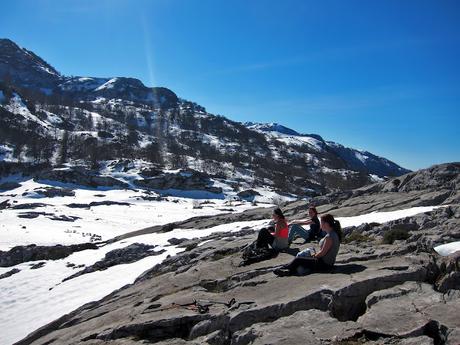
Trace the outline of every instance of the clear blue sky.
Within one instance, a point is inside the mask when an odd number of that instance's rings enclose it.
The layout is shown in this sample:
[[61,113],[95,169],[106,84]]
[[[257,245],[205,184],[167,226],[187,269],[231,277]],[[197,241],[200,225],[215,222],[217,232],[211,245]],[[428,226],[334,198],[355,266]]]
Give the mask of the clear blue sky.
[[208,111],[239,121],[278,122],[305,133],[317,133],[327,139],[382,155],[410,169],[422,168],[436,163],[460,160],[460,0],[404,0],[356,1],[352,0],[282,1],[243,0],[239,1],[201,0],[104,0],[17,0],[2,2],[0,16],[0,37],[9,38],[40,55],[63,74],[91,76],[129,76],[141,79],[148,86],[167,86],[180,96],[205,106]]

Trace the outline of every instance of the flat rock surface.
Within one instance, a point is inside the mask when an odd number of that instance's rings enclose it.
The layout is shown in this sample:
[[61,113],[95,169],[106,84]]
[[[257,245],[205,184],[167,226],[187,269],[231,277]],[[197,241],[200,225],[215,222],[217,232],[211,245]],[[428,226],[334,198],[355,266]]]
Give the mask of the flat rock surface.
[[[335,216],[354,216],[374,211],[404,209],[414,206],[448,206],[426,213],[382,224],[372,224],[347,229],[334,270],[327,273],[315,273],[305,276],[278,277],[272,271],[293,259],[297,249],[303,249],[299,242],[294,242],[292,248],[272,259],[244,266],[240,265],[242,249],[256,238],[253,229],[243,229],[238,232],[213,234],[208,237],[177,242],[185,251],[144,272],[134,283],[114,292],[102,299],[88,304],[34,332],[17,344],[181,344],[333,344],[344,345],[373,344],[377,345],[390,344],[421,345],[460,344],[459,292],[460,276],[456,257],[441,257],[432,250],[434,245],[458,240],[460,233],[459,162],[434,167],[352,191],[332,194],[314,199],[321,212],[331,211]],[[226,214],[210,217],[199,217],[180,222],[143,229],[118,237],[114,240],[155,232],[167,232],[175,228],[203,229],[226,223],[268,218],[272,210],[260,208],[237,214]],[[304,217],[307,211],[308,202],[298,201],[283,205],[287,217]],[[403,237],[396,236],[387,244],[382,244],[388,232],[403,233]]]
[[[367,327],[372,328],[371,322],[354,322],[366,309],[366,298],[374,292],[395,287],[408,281],[422,282],[426,279],[427,271],[422,262],[412,255],[354,262],[345,259],[348,251],[355,250],[352,246],[343,245],[343,258],[339,257],[336,267],[332,273],[317,273],[301,277],[278,277],[273,274],[273,269],[291,260],[291,254],[282,253],[274,259],[239,268],[241,259],[240,248],[249,242],[255,235],[237,235],[231,240],[216,240],[182,253],[147,272],[132,285],[115,292],[98,302],[85,306],[54,324],[47,327],[20,343],[46,344],[75,344],[106,343],[123,344],[133,340],[143,340],[153,342],[175,343],[205,337],[207,342],[245,344],[255,340],[251,334],[265,334],[256,344],[262,344],[268,336],[262,324],[277,321],[273,336],[286,343],[305,337],[318,344],[339,334],[343,337],[353,337]],[[305,318],[314,318],[319,312],[324,320],[306,328],[295,326]],[[207,313],[199,313],[192,301],[208,307]],[[434,298],[438,303],[439,295],[425,297]],[[369,309],[377,308],[379,301]],[[233,298],[236,302],[226,306]],[[423,336],[423,332],[413,336]],[[275,332],[277,326],[281,331]]]

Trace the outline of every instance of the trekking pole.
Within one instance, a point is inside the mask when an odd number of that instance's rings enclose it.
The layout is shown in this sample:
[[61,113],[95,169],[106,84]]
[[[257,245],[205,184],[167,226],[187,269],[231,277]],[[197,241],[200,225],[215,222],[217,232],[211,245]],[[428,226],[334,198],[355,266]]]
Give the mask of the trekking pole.
[[199,300],[199,302],[213,304],[219,304],[224,305],[229,308],[236,303],[235,297],[234,299],[233,297],[230,301],[226,302],[221,301],[203,300]]

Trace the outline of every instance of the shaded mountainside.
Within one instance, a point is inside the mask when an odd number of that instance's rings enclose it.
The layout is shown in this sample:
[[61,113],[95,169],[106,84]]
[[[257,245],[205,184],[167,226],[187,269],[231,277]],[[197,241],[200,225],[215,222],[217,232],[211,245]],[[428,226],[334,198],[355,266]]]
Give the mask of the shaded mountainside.
[[394,210],[411,207],[420,206],[447,205],[460,203],[460,163],[456,162],[437,165],[382,182],[370,185],[351,191],[340,192],[314,198],[311,202],[319,207],[322,212],[328,211],[344,216],[351,214],[362,213],[385,210]]
[[[455,195],[453,199],[431,199],[434,204],[450,203],[431,211],[379,224],[375,223],[344,228],[345,235],[335,267],[331,272],[289,277],[277,277],[272,271],[290,260],[301,247],[300,242],[294,242],[289,251],[267,261],[241,266],[241,250],[255,238],[254,229],[250,227],[234,232],[212,234],[207,237],[187,240],[176,239],[170,242],[185,248],[184,252],[169,258],[145,272],[132,284],[112,293],[101,300],[87,304],[32,333],[17,344],[132,344],[138,343],[175,344],[291,344],[301,342],[311,344],[424,344],[428,345],[449,344],[454,345],[460,343],[460,321],[457,316],[460,305],[460,273],[458,263],[460,252],[443,258],[433,251],[433,246],[460,240],[460,201]],[[438,166],[401,177],[401,191],[385,191],[384,184],[379,185],[379,197],[365,202],[372,209],[383,209],[378,198],[399,193],[399,201],[409,203],[417,192],[417,197],[430,199],[433,190],[450,190],[458,197],[458,164]],[[253,209],[243,213],[205,217],[136,232],[132,236],[154,232],[168,232],[175,228],[197,229],[246,220],[262,219],[271,213],[266,209]],[[361,215],[361,204],[356,204],[355,211],[340,198],[333,214]],[[290,216],[299,216],[306,207],[292,202],[284,207]],[[332,204],[320,206],[332,209]]]
[[122,77],[108,78],[64,76],[38,56],[6,39],[0,39],[0,161],[28,161],[54,164],[78,160],[96,168],[101,161],[121,159],[142,159],[164,168],[189,168],[234,180],[236,184],[240,181],[248,181],[255,186],[267,185],[288,193],[308,196],[321,194],[335,190],[353,189],[390,176],[398,176],[409,171],[388,160],[364,151],[354,150],[332,142],[325,141],[321,136],[313,134],[302,134],[278,124],[239,123],[220,116],[208,113],[203,106],[179,98],[170,89],[159,87],[147,87],[138,79]]

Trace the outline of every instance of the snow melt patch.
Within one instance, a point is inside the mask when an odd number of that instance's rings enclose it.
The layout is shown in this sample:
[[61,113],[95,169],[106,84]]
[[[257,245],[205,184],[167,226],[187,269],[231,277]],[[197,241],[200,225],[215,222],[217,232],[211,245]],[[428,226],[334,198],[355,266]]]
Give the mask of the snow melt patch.
[[13,148],[7,145],[0,145],[0,161],[12,161],[13,159]]
[[9,104],[5,105],[4,108],[9,111],[15,114],[22,115],[25,119],[33,121],[39,123],[43,126],[46,127],[48,126],[45,122],[41,120],[31,113],[25,104],[22,99],[17,93],[13,93],[13,97],[10,100]]
[[365,164],[367,160],[369,157],[366,156],[360,152],[356,151],[354,154],[357,159],[361,161],[361,162]]
[[[195,200],[179,197],[175,198],[171,197],[159,201],[142,199],[147,196],[142,191],[117,189],[109,190],[75,189],[75,196],[48,198],[43,198],[33,190],[49,187],[51,185],[36,182],[31,179],[23,181],[19,179],[21,187],[0,194],[0,202],[7,200],[16,205],[28,203],[45,203],[45,206],[32,209],[24,209],[20,210],[8,209],[1,211],[2,215],[0,245],[0,250],[8,250],[17,245],[35,244],[40,245],[71,244],[88,242],[91,235],[99,235],[104,240],[138,229],[182,220],[196,216],[215,215],[228,212],[227,201],[216,199],[208,207],[198,208],[194,207]],[[53,220],[46,216],[41,215],[31,219],[18,217],[23,213],[29,211],[74,217],[78,217],[75,221],[71,222]],[[87,204],[97,201],[110,201],[128,203],[130,205],[105,205],[88,208],[71,208],[66,205],[73,204]],[[250,203],[244,203],[232,206],[233,212],[239,212],[252,207]]]
[[100,91],[106,89],[110,89],[114,88],[114,84],[116,83],[117,79],[118,78],[113,78],[111,79],[102,85],[96,88],[95,91]]
[[457,242],[453,242],[446,244],[441,245],[434,247],[434,249],[439,255],[443,256],[447,256],[452,254],[458,251],[460,251],[460,241],[455,241]]
[[[0,281],[0,328],[2,332],[1,344],[11,344],[23,338],[29,333],[90,301],[96,301],[127,284],[133,283],[138,276],[155,265],[161,263],[169,255],[173,256],[184,250],[175,246],[169,245],[168,238],[203,238],[213,233],[226,232],[235,232],[247,227],[257,230],[267,225],[269,220],[257,220],[224,224],[206,229],[175,229],[169,232],[147,234],[129,238],[110,244],[95,250],[86,250],[75,253],[64,259],[52,261],[47,261],[43,267],[34,270],[30,269],[31,262],[15,266],[20,272]],[[135,242],[156,245],[155,251],[167,250],[162,254],[145,258],[133,263],[114,266],[102,271],[98,271],[80,276],[62,283],[63,279],[78,271],[66,266],[68,262],[78,265],[90,265],[103,258],[106,253],[114,249],[125,247]],[[375,212],[354,217],[338,217],[343,226],[359,225],[365,222],[384,222],[414,215],[423,212],[431,211],[438,207],[416,207],[408,209],[388,212]],[[14,267],[0,268],[0,274],[7,272]],[[206,244],[203,240],[201,245]]]
[[364,223],[383,223],[399,219],[413,216],[420,213],[429,212],[433,211],[433,210],[444,206],[429,206],[425,207],[415,207],[401,210],[385,212],[374,212],[358,216],[348,217],[338,217],[337,220],[339,220],[342,226],[343,227],[358,226]]
[[[167,233],[150,234],[129,238],[95,250],[87,250],[75,253],[61,260],[47,261],[44,267],[33,270],[29,267],[31,263],[25,263],[15,266],[20,272],[0,281],[0,327],[2,331],[2,344],[11,344],[21,339],[34,330],[89,302],[98,300],[124,285],[133,283],[135,279],[147,270],[160,263],[169,255],[174,256],[185,249],[169,245],[168,238],[197,238],[204,237],[217,232],[238,231],[245,227],[252,227],[258,229],[267,224],[267,220],[259,220],[226,224],[202,230],[190,229],[176,229]],[[154,251],[167,250],[162,254],[145,258],[133,263],[113,266],[105,270],[82,275],[61,283],[62,279],[78,272],[67,265],[67,261],[77,265],[83,264],[90,265],[103,258],[106,253],[111,250],[124,247],[136,242],[154,245],[158,245]],[[8,271],[13,268],[0,268],[0,274]]]

